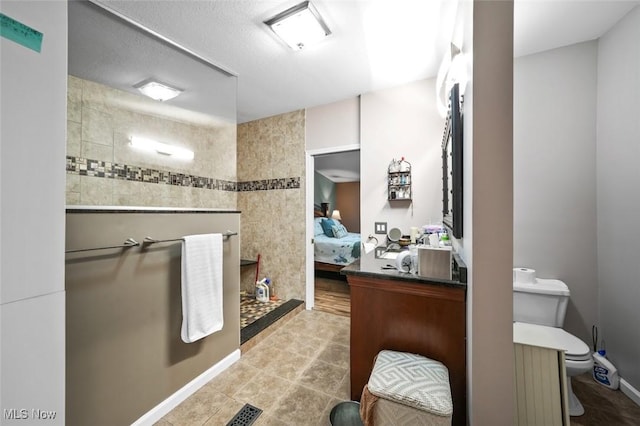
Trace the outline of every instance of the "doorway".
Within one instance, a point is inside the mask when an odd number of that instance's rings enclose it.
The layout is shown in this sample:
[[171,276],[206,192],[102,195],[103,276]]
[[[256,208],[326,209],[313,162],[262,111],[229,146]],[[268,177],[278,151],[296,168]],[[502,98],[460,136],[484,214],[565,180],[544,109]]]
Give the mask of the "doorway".
[[[347,258],[336,259],[326,255],[328,251],[324,248],[327,243],[356,240],[359,249],[360,243],[360,154],[359,145],[319,151],[307,151],[307,200],[306,204],[307,226],[306,279],[306,309],[313,308],[349,317],[350,306],[348,285],[344,276],[340,275],[340,269],[355,259]],[[321,217],[333,218],[343,225],[349,236],[340,240],[323,235],[318,235],[319,230],[317,226]]]

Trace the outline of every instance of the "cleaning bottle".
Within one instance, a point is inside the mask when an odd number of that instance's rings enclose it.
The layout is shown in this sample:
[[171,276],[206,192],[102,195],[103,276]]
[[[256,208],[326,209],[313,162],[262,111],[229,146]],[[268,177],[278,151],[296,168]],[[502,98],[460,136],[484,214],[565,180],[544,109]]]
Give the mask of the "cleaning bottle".
[[616,368],[606,357],[606,350],[599,350],[598,352],[594,352],[593,357],[594,358],[593,375],[594,380],[603,385],[614,390],[618,388],[619,384],[619,376]]
[[256,299],[261,302],[268,302],[269,300],[269,289],[268,285],[271,281],[267,278],[265,278],[260,281],[256,282]]

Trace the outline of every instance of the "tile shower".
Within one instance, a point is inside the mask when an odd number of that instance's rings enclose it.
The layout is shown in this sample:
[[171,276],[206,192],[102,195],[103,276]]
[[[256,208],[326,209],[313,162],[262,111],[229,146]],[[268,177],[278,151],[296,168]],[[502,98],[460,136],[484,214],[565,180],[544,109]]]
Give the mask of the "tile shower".
[[[260,277],[269,277],[274,284],[275,293],[279,298],[304,300],[305,290],[305,148],[305,111],[297,111],[238,125],[237,153],[239,190],[237,207],[242,213],[241,258],[255,260],[260,253]],[[256,267],[244,267],[241,271],[241,290],[253,291]],[[270,182],[262,185],[245,185],[246,182]]]
[[[154,103],[138,96],[73,76],[68,76],[66,187],[67,205],[157,206],[168,207],[235,209],[241,210],[241,258],[254,259],[261,253],[260,275],[271,277],[276,295],[281,299],[304,299],[305,289],[304,275],[305,255],[304,250],[305,114],[302,110],[238,125],[172,111],[168,114],[153,109]],[[196,152],[193,162],[183,162],[164,156],[141,153],[129,147],[129,138],[133,135],[141,135],[184,146]],[[241,272],[241,288],[252,292],[255,275],[255,267],[242,267]]]
[[[236,124],[189,114],[170,107],[160,110],[155,107],[156,102],[93,82],[70,76],[68,80],[67,119],[67,182],[66,193],[67,205],[153,206],[236,209]],[[132,135],[151,137],[165,142],[183,146],[195,152],[195,160],[187,162],[160,155],[151,155],[131,149],[129,139]]]

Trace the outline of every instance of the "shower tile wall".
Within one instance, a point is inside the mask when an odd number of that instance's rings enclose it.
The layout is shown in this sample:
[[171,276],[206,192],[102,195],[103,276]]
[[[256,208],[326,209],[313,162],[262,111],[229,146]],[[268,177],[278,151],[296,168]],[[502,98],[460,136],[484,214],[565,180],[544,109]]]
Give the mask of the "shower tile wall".
[[[236,182],[236,124],[217,121],[211,117],[187,113],[164,103],[159,111],[157,102],[76,77],[68,76],[67,133],[67,178],[66,199],[68,205],[154,206],[235,209],[237,201]],[[133,135],[151,138],[166,143],[185,147],[195,152],[195,158],[191,161],[178,160],[168,156],[137,151],[130,147],[129,138]],[[143,181],[132,180],[132,169]],[[123,176],[116,172],[127,169],[131,173]],[[82,171],[82,163],[86,165],[88,172]]]
[[[268,277],[272,279],[278,297],[284,299],[294,298],[304,300],[305,292],[305,214],[305,112],[301,110],[239,125],[237,147],[238,169],[238,208],[241,212],[241,258],[254,259],[261,254],[260,277]],[[241,288],[252,292],[255,278],[255,267],[243,267],[241,273]]]

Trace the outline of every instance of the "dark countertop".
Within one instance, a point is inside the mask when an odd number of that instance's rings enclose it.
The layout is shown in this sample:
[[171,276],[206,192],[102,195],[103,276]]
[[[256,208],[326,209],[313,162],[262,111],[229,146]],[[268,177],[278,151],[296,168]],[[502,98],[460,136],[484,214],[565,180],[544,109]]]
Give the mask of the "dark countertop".
[[396,269],[382,269],[383,266],[390,265],[395,265],[395,260],[383,258],[378,258],[375,256],[376,250],[366,254],[363,250],[361,258],[349,265],[341,269],[340,273],[344,275],[350,275],[382,279],[391,279],[399,281],[436,285],[457,288],[466,289],[467,285],[467,267],[457,253],[453,253],[452,280],[422,277],[416,274],[401,272]]

